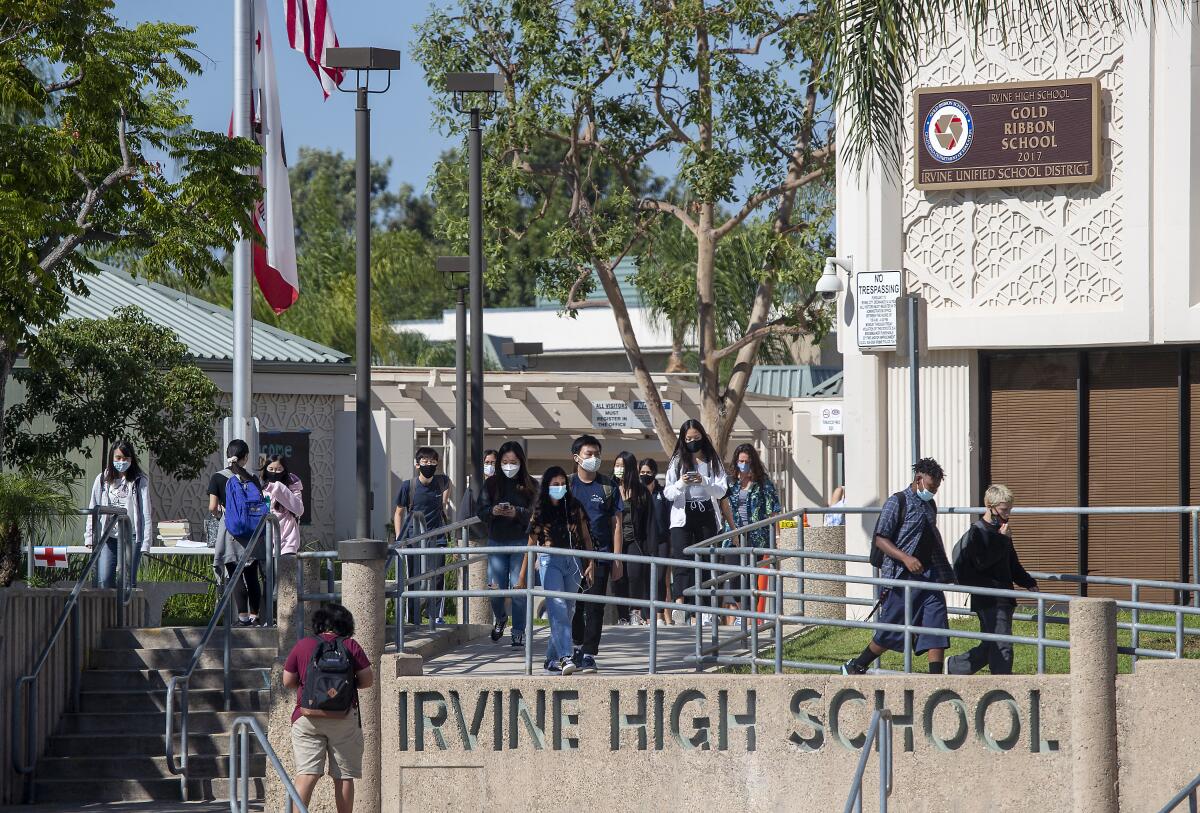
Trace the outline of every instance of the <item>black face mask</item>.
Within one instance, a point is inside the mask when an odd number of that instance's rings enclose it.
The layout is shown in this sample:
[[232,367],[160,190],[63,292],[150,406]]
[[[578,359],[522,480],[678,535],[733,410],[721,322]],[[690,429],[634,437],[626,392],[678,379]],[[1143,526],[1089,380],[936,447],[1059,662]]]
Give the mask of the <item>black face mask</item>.
[[268,482],[282,482],[286,476],[282,473],[272,472],[269,471],[264,474],[264,480]]
[[436,471],[437,465],[423,465],[418,467],[418,470],[421,476],[427,479],[432,478]]
[[691,441],[685,441],[685,447],[688,452],[694,454],[703,448],[703,440],[693,440]]
[[648,474],[644,474],[640,475],[641,484],[648,486],[656,480],[655,476]]

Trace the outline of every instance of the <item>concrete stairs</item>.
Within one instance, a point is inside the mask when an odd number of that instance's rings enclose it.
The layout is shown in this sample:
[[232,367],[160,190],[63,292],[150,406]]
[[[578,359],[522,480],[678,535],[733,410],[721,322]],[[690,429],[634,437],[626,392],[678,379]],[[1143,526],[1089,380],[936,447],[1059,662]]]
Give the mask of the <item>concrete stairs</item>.
[[[180,777],[170,773],[165,755],[166,687],[172,676],[186,669],[203,629],[188,627],[105,630],[98,649],[92,650],[89,669],[83,675],[80,709],[64,714],[36,768],[35,797],[38,803],[64,802],[179,801],[182,793]],[[233,629],[231,711],[224,710],[222,672],[223,629],[217,630],[189,684],[189,800],[228,799],[228,737],[235,717],[252,713],[266,729],[270,702],[269,673],[276,654],[277,630],[262,628]],[[265,759],[252,745],[250,798],[264,798]],[[174,730],[179,731],[180,715],[177,711]]]

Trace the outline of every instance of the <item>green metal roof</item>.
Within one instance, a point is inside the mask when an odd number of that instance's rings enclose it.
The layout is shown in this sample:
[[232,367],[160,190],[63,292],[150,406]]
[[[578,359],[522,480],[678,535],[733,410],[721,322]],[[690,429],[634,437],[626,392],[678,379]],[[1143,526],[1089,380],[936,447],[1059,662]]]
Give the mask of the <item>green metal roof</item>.
[[[630,278],[637,272],[637,261],[635,257],[625,257],[619,262],[614,270],[623,299],[628,307],[637,307],[642,304],[640,293]],[[599,280],[593,271],[593,284],[589,299],[607,299]],[[539,296],[535,305],[539,308],[559,309],[563,304],[556,300],[552,300]]]
[[[197,361],[232,362],[233,334],[233,315],[231,311],[169,287],[132,276],[121,270],[103,263],[95,263],[101,273],[85,280],[89,293],[88,297],[69,294],[66,318],[104,319],[110,316],[119,306],[134,305],[138,307],[153,321],[172,329]],[[341,352],[271,326],[255,321],[253,325],[253,358],[255,362],[307,363],[314,364],[348,364],[350,357]]]
[[800,397],[839,397],[842,393],[842,368],[804,365],[756,365],[747,386],[748,391],[766,395],[795,398]]

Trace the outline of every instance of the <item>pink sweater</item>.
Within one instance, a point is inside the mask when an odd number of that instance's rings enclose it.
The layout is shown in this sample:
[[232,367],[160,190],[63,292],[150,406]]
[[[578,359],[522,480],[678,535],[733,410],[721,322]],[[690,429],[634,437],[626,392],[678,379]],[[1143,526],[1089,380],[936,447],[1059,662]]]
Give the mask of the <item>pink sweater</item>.
[[265,484],[264,493],[270,496],[272,501],[272,510],[280,521],[281,554],[295,554],[300,548],[300,538],[298,520],[304,510],[302,497],[303,483],[294,473],[287,484],[279,482],[270,482]]

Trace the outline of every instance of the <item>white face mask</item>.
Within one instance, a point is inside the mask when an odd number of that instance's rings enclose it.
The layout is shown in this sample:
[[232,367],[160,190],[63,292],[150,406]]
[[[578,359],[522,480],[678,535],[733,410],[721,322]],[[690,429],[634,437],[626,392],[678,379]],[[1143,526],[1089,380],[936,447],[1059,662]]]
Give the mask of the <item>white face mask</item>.
[[601,462],[600,458],[596,457],[592,457],[588,458],[579,458],[579,464],[586,472],[595,472],[600,468]]
[[614,477],[618,479],[622,479],[624,475],[625,471],[623,467],[618,467],[613,470]]
[[517,464],[502,464],[501,469],[505,476],[509,478],[514,478],[520,470],[520,466]]
[[496,470],[496,467],[494,463],[485,463],[483,467],[483,473],[485,477],[490,477],[494,475]]

